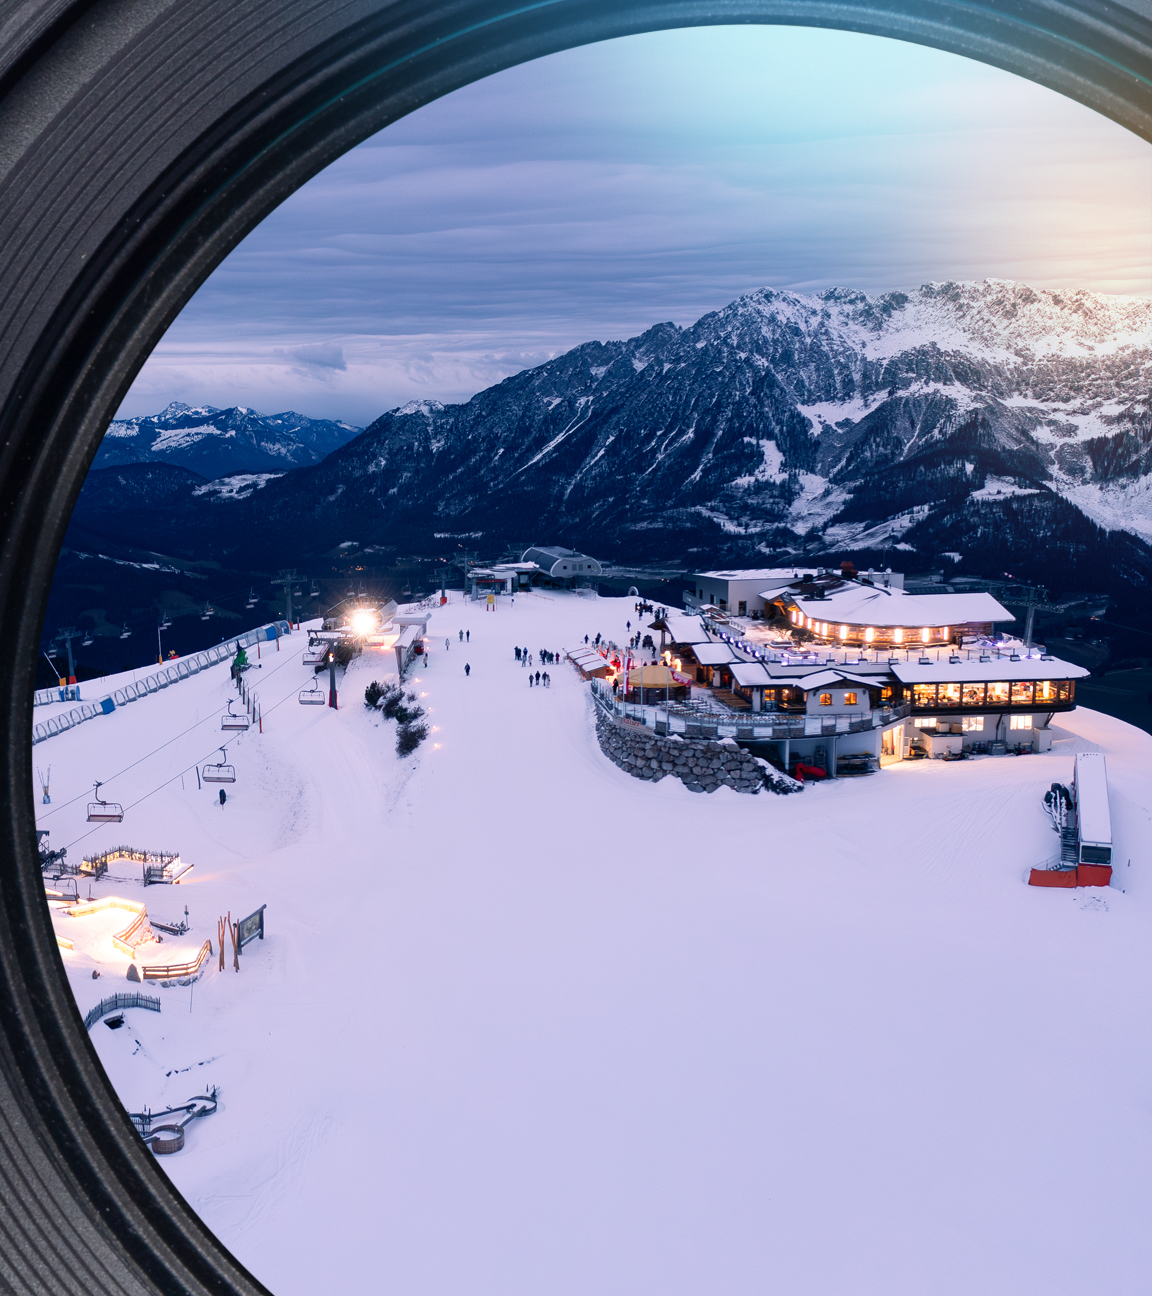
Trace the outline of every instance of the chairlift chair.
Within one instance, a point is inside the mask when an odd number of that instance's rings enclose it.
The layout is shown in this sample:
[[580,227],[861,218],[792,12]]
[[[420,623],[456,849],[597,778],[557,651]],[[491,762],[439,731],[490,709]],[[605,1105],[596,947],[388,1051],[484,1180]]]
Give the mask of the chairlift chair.
[[159,624],[159,630],[165,630],[170,628],[172,623],[170,618],[166,614],[162,614]]
[[120,639],[125,639],[131,636],[132,632],[130,628],[126,624],[122,626],[122,630],[119,636]]
[[245,606],[250,609],[255,606],[258,600],[254,588],[250,588],[250,592]]
[[246,714],[234,714],[232,710],[233,703],[231,699],[228,704],[228,710],[221,718],[221,730],[230,730],[245,731],[251,726]]
[[91,646],[94,642],[90,632],[85,632],[81,642],[83,647]]
[[56,643],[52,641],[47,650],[47,656],[50,660],[54,660],[56,658],[58,649]]
[[95,823],[118,823],[123,821],[124,813],[121,803],[109,802],[99,798],[99,789],[102,783],[98,780],[94,785],[94,800],[88,803],[87,812],[87,821]]
[[309,598],[316,599],[320,597],[320,591],[316,581],[312,581],[311,585]]
[[236,782],[236,778],[234,766],[226,762],[226,748],[221,748],[221,762],[207,764],[203,767],[202,776],[204,782],[211,783],[227,783],[231,784]]
[[326,705],[327,697],[323,688],[314,683],[298,693],[298,703],[305,705]]
[[206,621],[214,615],[215,609],[210,604],[206,603],[204,611],[201,615],[201,619]]

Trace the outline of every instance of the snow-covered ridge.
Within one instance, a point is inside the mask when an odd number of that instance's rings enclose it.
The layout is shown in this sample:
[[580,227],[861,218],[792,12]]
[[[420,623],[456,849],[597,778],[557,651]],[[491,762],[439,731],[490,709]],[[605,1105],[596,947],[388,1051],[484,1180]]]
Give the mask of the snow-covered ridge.
[[766,288],[751,292],[709,318],[717,331],[735,336],[752,322],[760,322],[766,335],[797,330],[808,337],[823,335],[852,347],[869,359],[883,359],[929,344],[943,351],[961,350],[1000,362],[1052,356],[1099,356],[1152,346],[1152,300],[1140,297],[1114,297],[1082,290],[1060,291],[1037,289],[1013,281],[989,279],[978,282],[927,283],[909,293],[893,292],[876,297],[841,287],[811,296]]

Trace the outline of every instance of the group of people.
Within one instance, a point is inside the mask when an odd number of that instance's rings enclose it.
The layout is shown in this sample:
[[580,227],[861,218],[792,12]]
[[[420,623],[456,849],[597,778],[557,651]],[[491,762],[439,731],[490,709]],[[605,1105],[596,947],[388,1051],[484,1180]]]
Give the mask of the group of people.
[[547,671],[544,672],[536,671],[534,676],[529,671],[529,681],[530,687],[536,686],[539,687],[550,687],[550,677]]

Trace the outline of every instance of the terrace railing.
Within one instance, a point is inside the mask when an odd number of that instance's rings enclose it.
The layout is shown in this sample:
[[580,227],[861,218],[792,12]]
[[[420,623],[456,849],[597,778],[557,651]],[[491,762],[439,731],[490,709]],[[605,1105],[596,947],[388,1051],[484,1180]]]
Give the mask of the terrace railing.
[[622,723],[651,728],[654,732],[679,734],[686,738],[717,739],[732,738],[738,741],[768,741],[864,732],[883,727],[909,715],[911,704],[875,709],[863,716],[840,715],[834,716],[790,715],[784,712],[727,711],[712,703],[675,702],[654,706],[623,702],[613,697],[611,689],[599,680],[592,680],[591,685],[596,704],[606,713]]

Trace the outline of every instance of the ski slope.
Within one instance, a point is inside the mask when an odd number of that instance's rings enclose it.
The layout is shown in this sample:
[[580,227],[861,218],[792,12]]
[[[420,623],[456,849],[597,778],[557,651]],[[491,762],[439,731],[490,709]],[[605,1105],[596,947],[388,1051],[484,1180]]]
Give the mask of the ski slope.
[[[146,899],[150,916],[173,922],[188,904],[193,930],[145,949],[143,963],[191,957],[225,910],[238,918],[266,902],[267,938],[189,988],[160,989],[162,1013],[129,1010],[123,1030],[94,1025],[90,1036],[127,1108],[163,1108],[218,1084],[220,1111],[190,1126],[185,1149],[160,1164],[221,1239],[279,1296],[386,1291],[402,1296],[845,1296],[1143,1294],[1152,1265],[1152,976],[1152,889],[1148,886],[1151,736],[1096,712],[1074,711],[1046,756],[911,763],[787,796],[693,795],[672,779],[650,785],[628,778],[599,753],[587,691],[567,664],[550,667],[551,689],[530,689],[512,646],[560,651],[597,631],[622,642],[634,602],[555,595],[501,600],[496,614],[457,599],[432,615],[430,659],[410,677],[436,729],[412,758],[395,757],[395,725],[365,710],[362,690],[395,659],[365,653],[342,680],[339,711],[297,705],[304,634],[265,647],[250,680],[263,699],[264,727],[227,744],[238,774],[224,807],[185,770],[213,755],[231,686],[224,665],[38,746],[33,761],[52,764],[53,803],[39,819],[71,857],[120,842],[178,852],[196,868],[178,888],[101,881],[92,892]],[[1075,892],[1026,888],[1022,873],[1055,848],[1040,797],[1052,780],[1069,780],[1076,750],[1107,752],[1117,864],[1115,889]],[[102,934],[61,952],[81,1010],[124,988],[127,962]],[[88,830],[83,807],[93,778],[128,808],[124,823]],[[58,917],[57,931],[75,938],[85,920]]]

